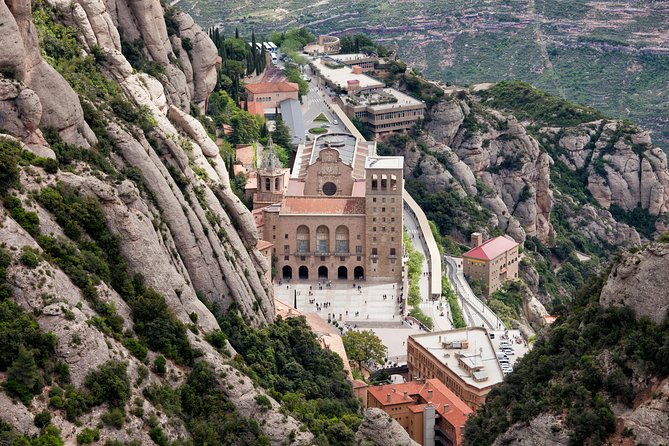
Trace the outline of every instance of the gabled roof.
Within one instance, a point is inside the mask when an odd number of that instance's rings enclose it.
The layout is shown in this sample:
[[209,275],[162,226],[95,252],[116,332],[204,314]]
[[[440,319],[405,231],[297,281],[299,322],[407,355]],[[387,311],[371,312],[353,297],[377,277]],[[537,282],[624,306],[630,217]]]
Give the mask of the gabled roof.
[[508,251],[518,246],[518,243],[511,239],[504,236],[499,236],[485,242],[481,245],[463,254],[463,257],[484,260],[491,260]]
[[249,92],[255,94],[259,94],[281,92],[299,92],[299,87],[297,83],[287,82],[259,82],[261,83],[250,84],[246,84],[245,89]]

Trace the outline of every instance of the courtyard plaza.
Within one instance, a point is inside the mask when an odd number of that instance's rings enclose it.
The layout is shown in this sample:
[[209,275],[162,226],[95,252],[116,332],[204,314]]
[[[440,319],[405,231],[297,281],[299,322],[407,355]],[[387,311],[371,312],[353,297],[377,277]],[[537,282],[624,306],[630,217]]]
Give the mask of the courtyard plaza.
[[417,324],[404,321],[401,315],[398,298],[401,294],[400,284],[389,281],[367,279],[359,281],[349,280],[293,280],[289,282],[283,281],[274,283],[275,298],[291,306],[296,305],[297,310],[304,314],[315,313],[325,320],[337,321],[342,334],[349,330],[372,330],[388,349],[387,355],[389,364],[406,364],[406,341],[408,336],[423,332]]

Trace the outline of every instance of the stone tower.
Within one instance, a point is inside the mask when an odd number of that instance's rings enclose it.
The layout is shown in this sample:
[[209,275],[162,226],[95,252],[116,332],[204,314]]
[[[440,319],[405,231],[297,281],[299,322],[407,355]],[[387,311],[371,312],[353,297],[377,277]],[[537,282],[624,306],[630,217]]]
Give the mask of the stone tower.
[[403,235],[403,157],[389,157],[369,156],[365,166],[366,192],[366,269],[369,275],[400,280],[402,275]]

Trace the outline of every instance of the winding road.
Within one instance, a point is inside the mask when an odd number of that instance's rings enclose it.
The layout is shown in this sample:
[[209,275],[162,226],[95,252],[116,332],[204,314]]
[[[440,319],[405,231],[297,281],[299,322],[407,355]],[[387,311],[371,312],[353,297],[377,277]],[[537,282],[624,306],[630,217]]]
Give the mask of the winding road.
[[487,328],[491,330],[503,329],[504,325],[497,315],[482,301],[475,295],[464,278],[461,261],[449,256],[444,256],[445,272],[454,289],[459,299],[467,325],[471,327],[475,326]]

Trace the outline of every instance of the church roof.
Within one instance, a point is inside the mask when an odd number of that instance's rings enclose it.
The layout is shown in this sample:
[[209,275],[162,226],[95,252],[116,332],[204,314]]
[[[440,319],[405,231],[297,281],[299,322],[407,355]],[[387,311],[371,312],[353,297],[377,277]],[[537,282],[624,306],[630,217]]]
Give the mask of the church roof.
[[365,213],[365,202],[364,198],[313,197],[286,197],[283,201],[280,214],[287,214],[298,215],[319,214],[342,215],[348,214],[351,215]]

